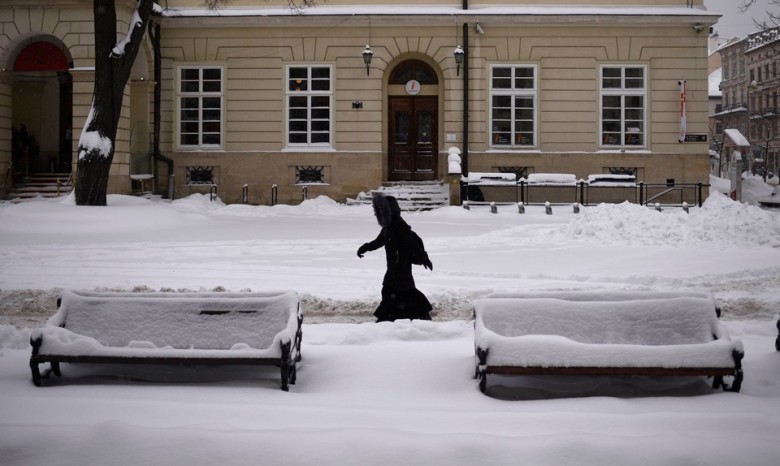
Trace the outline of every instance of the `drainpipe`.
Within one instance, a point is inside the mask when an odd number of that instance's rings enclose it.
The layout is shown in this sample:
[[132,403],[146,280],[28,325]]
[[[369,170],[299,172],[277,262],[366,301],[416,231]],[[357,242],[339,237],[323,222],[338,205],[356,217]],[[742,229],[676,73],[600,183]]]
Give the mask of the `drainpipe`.
[[469,63],[469,47],[468,38],[469,30],[468,23],[463,23],[463,48],[464,52],[463,69],[463,138],[462,161],[462,172],[467,175],[469,171],[468,165],[469,151]]
[[160,151],[161,111],[161,86],[162,72],[160,42],[160,26],[158,22],[149,25],[149,34],[153,45],[154,61],[154,78],[155,84],[154,88],[153,109],[154,116],[153,131],[153,158],[167,163],[168,169],[168,189],[167,198],[173,200],[174,195],[173,190],[173,172],[174,174],[173,160],[163,155]]

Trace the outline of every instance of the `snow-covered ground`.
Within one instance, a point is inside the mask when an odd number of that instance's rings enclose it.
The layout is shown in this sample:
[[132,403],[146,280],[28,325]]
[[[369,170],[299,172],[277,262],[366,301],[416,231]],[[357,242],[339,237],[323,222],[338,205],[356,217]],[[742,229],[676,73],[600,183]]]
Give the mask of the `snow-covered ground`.
[[[0,465],[111,465],[315,464],[340,465],[398,464],[455,465],[487,464],[668,465],[776,465],[780,459],[780,354],[773,349],[780,303],[780,214],[750,204],[773,189],[753,176],[745,180],[745,203],[735,203],[715,192],[701,208],[655,210],[630,204],[589,206],[577,214],[561,206],[546,216],[542,207],[529,207],[523,216],[509,206],[498,210],[449,208],[403,215],[425,242],[434,266],[433,272],[415,267],[416,284],[434,303],[433,322],[372,323],[384,271],[384,255],[380,250],[358,259],[356,249],[379,231],[369,206],[344,206],[321,197],[296,206],[225,205],[197,195],[169,203],[109,195],[109,207],[76,207],[71,200],[0,204]],[[745,345],[745,380],[740,394],[712,391],[706,379],[493,377],[486,397],[474,381],[472,300],[490,293],[546,290],[601,291],[646,290],[711,292],[722,303],[724,328]],[[224,290],[231,291],[293,289],[301,295],[304,317],[303,360],[289,394],[278,390],[278,371],[273,368],[182,369],[169,367],[118,367],[64,366],[64,377],[44,389],[32,386],[28,367],[30,331],[54,312],[54,300],[62,288],[135,291]],[[715,189],[727,192],[724,180],[715,180]]]

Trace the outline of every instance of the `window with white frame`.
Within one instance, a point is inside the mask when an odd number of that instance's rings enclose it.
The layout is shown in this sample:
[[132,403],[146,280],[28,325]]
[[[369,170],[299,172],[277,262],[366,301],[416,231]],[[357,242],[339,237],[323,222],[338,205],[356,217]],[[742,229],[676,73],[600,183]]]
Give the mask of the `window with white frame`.
[[605,65],[601,67],[600,91],[601,95],[601,147],[646,147],[646,107],[647,93],[646,66]]
[[223,144],[224,73],[224,68],[220,66],[180,66],[178,70],[177,88],[178,92],[178,143],[181,148],[220,148]]
[[493,65],[490,69],[490,104],[491,146],[521,147],[534,147],[536,143],[536,100],[537,96],[536,69],[535,65]]
[[333,96],[332,69],[331,65],[292,65],[287,68],[287,146],[331,146],[332,140],[332,100]]

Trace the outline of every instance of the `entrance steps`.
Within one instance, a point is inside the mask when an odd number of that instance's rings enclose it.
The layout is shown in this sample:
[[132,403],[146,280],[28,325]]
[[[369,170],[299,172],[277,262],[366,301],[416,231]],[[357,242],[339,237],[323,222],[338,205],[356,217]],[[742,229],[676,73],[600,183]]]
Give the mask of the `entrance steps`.
[[437,181],[426,181],[424,182],[387,182],[378,188],[367,192],[362,192],[354,199],[347,199],[347,204],[352,205],[371,204],[373,196],[378,194],[394,196],[397,200],[402,211],[412,211],[431,210],[449,205],[449,186]]
[[13,202],[22,202],[32,200],[38,198],[54,198],[66,196],[72,191],[73,187],[69,173],[44,173],[40,174],[32,174],[27,177],[23,178],[12,187],[4,197],[4,199]]

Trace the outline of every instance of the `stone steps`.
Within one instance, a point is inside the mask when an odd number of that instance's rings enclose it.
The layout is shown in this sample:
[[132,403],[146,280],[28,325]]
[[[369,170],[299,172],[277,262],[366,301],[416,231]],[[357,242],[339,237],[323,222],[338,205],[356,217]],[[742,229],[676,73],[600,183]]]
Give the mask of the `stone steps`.
[[[66,196],[72,191],[73,187],[70,181],[70,174],[66,173],[46,173],[44,174],[37,174],[28,176],[13,186],[4,197],[5,200],[13,202],[22,202],[32,200],[38,198],[54,198]],[[62,184],[58,186],[58,179]]]
[[367,192],[362,192],[354,199],[347,199],[347,204],[352,205],[371,204],[374,194],[392,195],[396,198],[402,211],[412,211],[431,210],[449,205],[449,190],[447,185],[435,181],[433,182],[418,182],[386,183],[378,188]]

